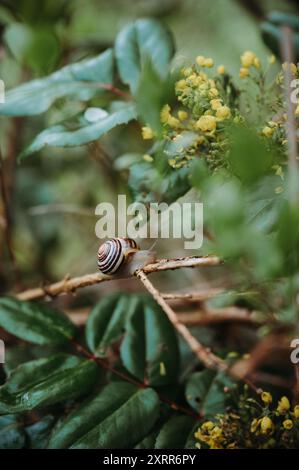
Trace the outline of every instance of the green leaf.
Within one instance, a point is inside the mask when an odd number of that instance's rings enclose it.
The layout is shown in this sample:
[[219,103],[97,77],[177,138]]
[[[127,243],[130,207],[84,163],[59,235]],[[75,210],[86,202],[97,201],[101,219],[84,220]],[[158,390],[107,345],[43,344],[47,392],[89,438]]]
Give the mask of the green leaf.
[[273,164],[274,152],[269,152],[264,143],[253,131],[246,129],[239,129],[233,131],[232,138],[232,147],[228,157],[233,172],[244,184],[250,184],[255,183],[258,179],[266,174]]
[[189,380],[186,387],[186,398],[191,407],[197,412],[207,415],[211,414],[212,415],[225,412],[226,408],[226,402],[228,398],[228,393],[223,390],[227,387],[233,387],[233,382],[223,373],[219,373],[207,369],[200,372],[194,373]]
[[115,411],[72,445],[71,448],[105,449],[124,448],[132,448],[150,432],[159,414],[159,399],[157,394],[153,389],[149,389],[138,390],[123,404]]
[[130,312],[134,311],[137,305],[137,296],[130,296],[120,293],[116,293],[111,295],[106,296],[94,306],[88,318],[86,328],[86,340],[90,350],[98,356],[105,356],[109,346],[118,341],[124,333],[124,329],[125,321]]
[[21,424],[17,419],[16,415],[5,415],[0,417],[0,449],[19,449],[25,447],[26,435]]
[[155,449],[182,449],[184,448],[188,438],[191,431],[194,426],[194,418],[187,416],[176,416],[169,419],[164,425],[158,435],[156,441],[155,445]]
[[122,362],[129,372],[140,380],[155,386],[165,385],[175,381],[179,370],[179,354],[177,338],[174,328],[161,308],[149,299],[146,296],[136,309],[131,314],[127,321],[125,328],[126,332],[120,349]]
[[41,345],[60,344],[66,342],[74,336],[76,331],[75,327],[68,318],[61,313],[45,304],[40,304],[32,302],[28,302],[6,297],[0,298],[0,327],[12,334],[24,340]]
[[49,439],[50,433],[53,427],[55,420],[52,415],[47,415],[37,422],[31,425],[26,427],[26,432],[29,439],[30,444],[30,448],[35,449],[41,449],[46,447]]
[[20,23],[13,23],[7,27],[4,34],[4,38],[11,51],[17,60],[29,67],[36,72],[47,73],[51,71],[55,65],[58,59],[60,50],[59,42],[52,28],[48,26],[43,25],[43,27],[38,26],[32,27],[28,25]]
[[133,93],[137,92],[141,71],[146,61],[150,61],[158,75],[164,80],[168,73],[170,61],[174,53],[174,44],[172,36],[166,27],[159,22],[153,19],[140,19],[121,30],[116,39],[115,44],[115,56],[119,74],[123,82],[129,85]]
[[21,158],[38,151],[47,146],[66,147],[71,147],[83,145],[96,140],[115,127],[121,124],[125,124],[136,118],[136,112],[134,104],[124,104],[121,108],[102,119],[94,123],[82,122],[76,130],[68,130],[65,125],[57,125],[47,129],[38,134],[31,144],[25,150],[21,155]]
[[59,354],[45,359],[40,359],[28,362],[19,366],[12,371],[7,381],[0,389],[0,414],[28,411],[37,408],[43,407],[75,398],[87,392],[91,388],[95,381],[97,373],[97,367],[94,362],[87,360],[83,360],[75,356],[63,354]]
[[80,407],[69,414],[66,419],[60,421],[54,429],[48,447],[51,448],[67,448],[86,435],[90,431],[115,412],[137,392],[137,388],[129,383],[116,381],[108,385],[94,398],[90,399]]
[[98,85],[99,83],[106,84],[111,83],[113,79],[113,51],[109,49],[95,58],[87,59],[77,63],[69,65],[44,78],[31,81],[12,90],[6,92],[6,102],[0,105],[0,115],[9,116],[31,116],[40,114],[44,112],[58,99],[69,96],[81,101],[86,101],[92,98],[95,93],[103,93],[104,91]]

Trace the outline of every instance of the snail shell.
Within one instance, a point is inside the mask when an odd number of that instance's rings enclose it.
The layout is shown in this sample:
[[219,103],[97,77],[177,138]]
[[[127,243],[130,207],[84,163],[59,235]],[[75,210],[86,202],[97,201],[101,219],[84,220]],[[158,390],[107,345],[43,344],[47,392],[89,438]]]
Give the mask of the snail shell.
[[123,277],[132,276],[136,270],[141,268],[155,260],[155,252],[148,250],[141,250],[135,241],[130,238],[113,238],[100,245],[98,252],[98,269],[104,274],[112,276]]

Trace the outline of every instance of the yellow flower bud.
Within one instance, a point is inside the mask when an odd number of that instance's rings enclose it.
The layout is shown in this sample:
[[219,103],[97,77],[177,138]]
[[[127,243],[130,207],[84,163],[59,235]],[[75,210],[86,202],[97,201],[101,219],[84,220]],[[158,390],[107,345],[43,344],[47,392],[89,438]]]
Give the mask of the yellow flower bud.
[[290,408],[290,403],[287,397],[285,396],[284,396],[279,400],[277,410],[279,413],[280,414],[285,414]]
[[167,119],[167,124],[171,127],[175,128],[179,126],[180,124],[179,120],[176,118],[172,116],[169,116],[168,121]]
[[210,103],[212,110],[216,110],[222,106],[222,100],[220,99],[212,99],[210,102]]
[[295,418],[299,418],[299,405],[296,405],[294,408],[294,414]]
[[218,74],[223,74],[225,73],[225,69],[224,65],[219,65],[217,69]]
[[208,68],[210,68],[214,66],[214,62],[212,58],[208,58],[204,60],[204,64],[203,65]]
[[274,129],[268,126],[265,126],[262,131],[262,134],[267,137],[271,137],[274,131]]
[[284,192],[284,188],[281,186],[279,186],[275,188],[275,194],[282,194],[280,193]]
[[205,57],[200,55],[201,56],[197,56],[196,59],[196,63],[200,66],[204,66],[205,60],[206,60]]
[[296,74],[297,72],[297,68],[295,64],[293,63],[284,62],[282,65],[283,70],[286,71],[287,71],[289,68],[292,74]]
[[254,418],[252,422],[251,423],[251,427],[250,429],[252,433],[255,433],[259,425],[259,420],[255,418]]
[[178,111],[178,118],[182,121],[186,120],[188,117],[188,113],[185,111],[182,110]]
[[245,51],[241,57],[241,61],[242,67],[248,68],[254,64],[254,60],[256,59],[256,55],[251,51]]
[[242,67],[240,70],[239,74],[240,78],[245,78],[249,76],[249,70],[246,68]]
[[176,81],[175,88],[177,92],[179,91],[183,91],[187,86],[186,80],[184,79],[182,79],[177,82]]
[[216,128],[216,119],[214,116],[204,115],[206,116],[201,116],[197,122],[196,125],[197,128],[204,132],[210,131],[214,131]]
[[256,57],[255,58],[253,62],[253,66],[257,68],[258,70],[261,66],[261,63],[259,59]]
[[275,63],[276,59],[275,55],[273,53],[272,55],[268,57],[268,62],[271,66],[272,65]]
[[148,154],[144,154],[143,156],[143,160],[145,160],[147,162],[151,162],[153,161],[153,157],[152,156]]
[[170,116],[170,111],[171,109],[169,105],[167,104],[165,105],[164,105],[161,111],[160,115],[160,119],[163,124],[167,123],[168,120]]
[[295,115],[298,116],[299,116],[299,105],[297,105],[295,111]]
[[231,112],[229,107],[227,106],[221,106],[221,107],[217,109],[216,113],[216,117],[221,120],[229,118],[231,116]]
[[288,419],[283,421],[283,426],[284,428],[290,430],[288,429],[292,429],[293,425],[293,424],[292,420]]
[[205,432],[210,431],[214,428],[215,424],[211,421],[208,421],[204,422],[201,426],[201,430]]
[[266,416],[261,419],[260,424],[262,434],[267,434],[271,432],[274,428],[274,425],[272,421],[269,417]]
[[267,404],[271,403],[272,401],[272,395],[268,392],[262,392],[261,397],[262,401]]
[[187,77],[192,74],[193,71],[191,67],[187,67],[189,68],[184,68],[182,72],[185,77]]
[[219,94],[218,90],[216,89],[218,88],[214,88],[214,87],[210,89],[209,93],[209,97],[212,98],[217,97]]
[[142,136],[144,140],[149,140],[154,138],[154,133],[152,129],[148,126],[143,126],[141,132],[142,130]]

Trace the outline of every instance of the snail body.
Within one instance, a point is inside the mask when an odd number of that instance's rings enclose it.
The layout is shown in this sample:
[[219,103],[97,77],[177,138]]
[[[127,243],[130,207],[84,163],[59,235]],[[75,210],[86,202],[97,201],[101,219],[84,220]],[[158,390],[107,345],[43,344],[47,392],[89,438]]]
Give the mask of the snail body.
[[155,260],[155,253],[150,250],[140,250],[140,248],[134,240],[130,238],[112,238],[103,243],[99,248],[98,253],[98,269],[104,274],[115,277],[128,277],[133,275],[136,270],[142,268]]

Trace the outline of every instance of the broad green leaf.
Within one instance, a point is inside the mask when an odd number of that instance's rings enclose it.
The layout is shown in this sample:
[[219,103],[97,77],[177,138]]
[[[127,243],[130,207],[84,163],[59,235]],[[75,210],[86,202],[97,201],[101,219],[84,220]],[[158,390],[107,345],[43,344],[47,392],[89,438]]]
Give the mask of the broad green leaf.
[[125,321],[130,312],[135,310],[137,303],[137,296],[129,296],[118,292],[114,294],[105,296],[101,301],[96,304],[89,315],[86,327],[86,340],[90,350],[99,356],[105,356],[108,347],[120,339],[124,332]]
[[109,49],[95,58],[82,60],[83,61],[66,66],[45,78],[34,80],[27,83],[7,92],[6,95],[6,102],[0,105],[0,115],[9,116],[31,116],[40,114],[44,112],[58,99],[69,96],[81,101],[87,101],[96,93],[104,92],[98,84],[104,84],[111,83],[113,79],[113,51]]
[[43,27],[39,26],[32,27],[28,25],[20,23],[13,23],[7,27],[4,34],[4,38],[8,46],[15,57],[18,61],[35,71],[41,73],[48,73],[52,71],[57,62],[59,56],[60,50],[59,42],[52,28],[48,26],[43,25]]
[[5,415],[0,417],[0,449],[19,449],[25,446],[26,439],[26,435],[23,429],[22,425],[17,419],[16,415]]
[[21,412],[43,407],[75,398],[87,392],[91,388],[95,381],[97,373],[97,365],[92,361],[84,360],[74,356],[63,354],[57,354],[57,355],[44,359],[35,360],[21,365],[12,371],[7,381],[0,389],[0,414]]
[[145,297],[139,305],[131,314],[128,318],[125,328],[125,334],[124,339],[121,345],[121,358],[124,365],[129,372],[140,380],[155,386],[165,385],[175,381],[179,370],[179,354],[177,338],[174,328],[161,308],[147,297]]
[[59,422],[53,430],[48,446],[50,448],[67,448],[86,435],[90,431],[115,412],[137,392],[137,388],[129,383],[116,381],[111,383],[98,393],[96,397],[89,400],[77,409],[72,412],[63,420]]
[[131,448],[143,439],[151,430],[159,414],[159,398],[154,389],[149,389],[138,390],[122,405],[113,413],[92,429],[88,433],[73,444],[71,448],[105,449],[124,448]]
[[46,447],[49,439],[50,433],[53,427],[55,420],[52,415],[47,415],[37,422],[31,425],[26,427],[26,433],[29,439],[30,448],[35,449],[41,449]]
[[3,297],[0,300],[0,327],[12,334],[24,340],[41,345],[60,344],[69,341],[75,334],[75,327],[66,316],[46,304],[40,304],[32,302],[21,301],[13,298]]
[[233,383],[229,377],[223,373],[219,373],[206,369],[202,371],[194,373],[189,380],[186,387],[186,398],[191,407],[197,412],[206,415],[220,413],[225,412],[227,399],[229,395],[226,389],[232,387]]
[[155,430],[152,432],[147,436],[133,448],[137,449],[154,449],[155,447],[156,438],[159,431]]
[[160,77],[165,79],[168,73],[170,61],[174,53],[174,46],[173,39],[168,29],[159,22],[153,19],[139,19],[121,30],[116,39],[115,44],[115,55],[119,74],[123,82],[129,85],[133,93],[137,92],[141,71],[145,62],[150,61]]
[[64,125],[56,125],[45,130],[38,134],[30,145],[25,150],[21,155],[21,158],[38,151],[47,146],[66,147],[71,147],[83,145],[96,140],[115,127],[121,124],[125,124],[136,118],[136,112],[134,104],[124,104],[121,108],[102,119],[94,123],[80,123],[79,127],[75,130],[70,130]]
[[171,418],[164,424],[157,437],[155,445],[155,449],[182,449],[184,448],[190,433],[194,425],[195,420],[191,417],[187,416],[177,416]]

